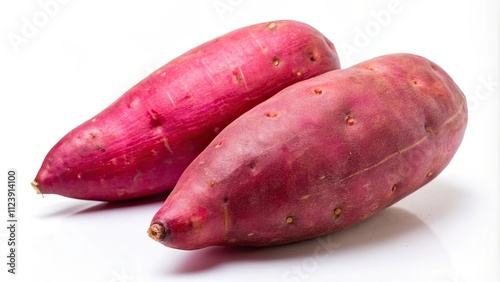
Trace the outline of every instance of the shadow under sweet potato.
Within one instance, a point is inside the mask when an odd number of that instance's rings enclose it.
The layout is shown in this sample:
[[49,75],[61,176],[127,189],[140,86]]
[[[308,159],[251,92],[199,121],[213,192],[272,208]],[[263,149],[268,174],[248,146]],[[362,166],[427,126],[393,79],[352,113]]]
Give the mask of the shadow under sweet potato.
[[37,215],[37,217],[44,218],[87,215],[93,213],[105,212],[113,210],[129,209],[134,207],[138,207],[158,203],[158,209],[170,193],[170,191],[168,192],[160,193],[158,194],[141,198],[110,202],[94,201],[74,199],[68,198],[63,201],[51,206],[47,209]]
[[159,208],[171,192],[170,191],[146,197],[134,199],[120,201],[108,202],[102,202],[86,209],[80,211],[73,214],[75,216],[87,214],[92,213],[103,212],[112,210],[127,209],[146,205],[155,204],[159,204]]
[[[443,247],[438,237],[426,223],[428,222],[444,220],[455,210],[459,208],[465,199],[464,191],[453,184],[435,180],[400,202],[351,227],[319,237],[295,243],[279,246],[254,248],[250,247],[223,247],[217,246],[189,252],[173,271],[177,274],[186,274],[206,271],[227,264],[257,261],[274,261],[278,260],[295,261],[305,258],[318,256],[325,260],[327,264],[333,263],[328,261],[350,256],[357,255],[362,259],[363,254],[372,251],[380,252],[380,257],[391,255],[383,250],[392,248],[397,251],[404,247],[401,242],[412,240],[417,240],[420,245],[423,241],[430,246],[425,248],[427,253],[431,252],[431,259],[426,259],[427,263],[448,263]],[[416,214],[407,210],[406,206],[410,207],[416,205],[421,207],[422,213]],[[429,214],[433,215],[427,218],[425,223],[421,218]]]

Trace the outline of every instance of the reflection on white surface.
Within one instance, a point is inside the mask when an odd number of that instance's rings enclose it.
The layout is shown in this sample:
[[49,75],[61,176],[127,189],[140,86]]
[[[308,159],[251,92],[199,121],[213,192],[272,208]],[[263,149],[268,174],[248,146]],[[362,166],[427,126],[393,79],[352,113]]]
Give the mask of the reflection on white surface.
[[204,271],[230,264],[246,262],[272,263],[276,261],[284,261],[281,281],[292,281],[312,279],[329,275],[343,281],[347,279],[362,279],[368,275],[373,278],[380,278],[389,277],[401,279],[429,275],[429,270],[440,271],[449,270],[449,258],[438,238],[427,225],[414,215],[400,208],[392,207],[369,219],[347,230],[334,233],[300,243],[263,249],[212,248],[190,254],[187,258],[174,272],[179,273],[187,273]]
[[[450,256],[440,239],[427,224],[416,215],[400,207],[393,206],[359,224],[347,229],[317,238],[294,244],[269,248],[244,248],[240,249],[215,247],[191,253],[187,257],[179,266],[173,269],[173,273],[195,273],[241,263],[262,263],[266,264],[278,262],[281,270],[280,281],[316,281],[324,277],[332,277],[339,281],[363,281],[366,277],[370,277],[370,281],[443,281],[451,276]],[[450,200],[446,206],[432,204],[420,206],[429,214],[435,215],[432,220],[439,220],[453,212],[459,205],[460,191],[450,186],[433,195],[442,198],[446,198]]]
[[[326,281],[330,277],[337,281],[364,281],[368,278],[372,281],[457,281],[457,253],[449,250],[457,250],[456,246],[447,244],[461,229],[460,225],[468,207],[474,203],[466,194],[467,187],[440,180],[436,180],[397,204],[350,228],[313,239],[287,245],[265,248],[248,248],[214,247],[193,251],[180,251],[167,248],[147,238],[146,231],[150,218],[163,202],[165,195],[121,203],[84,202],[66,199],[41,207],[36,219],[44,231],[32,231],[39,236],[29,245],[31,257],[24,263],[24,267],[43,276],[55,276],[61,279],[68,279],[78,274],[82,277],[99,277],[100,281],[112,281],[113,277],[128,277],[126,281],[150,281],[151,277],[161,278],[174,277],[180,281],[191,281],[196,278],[206,281],[255,281],[256,277],[269,277],[269,281]],[[447,225],[445,230],[438,227]]]

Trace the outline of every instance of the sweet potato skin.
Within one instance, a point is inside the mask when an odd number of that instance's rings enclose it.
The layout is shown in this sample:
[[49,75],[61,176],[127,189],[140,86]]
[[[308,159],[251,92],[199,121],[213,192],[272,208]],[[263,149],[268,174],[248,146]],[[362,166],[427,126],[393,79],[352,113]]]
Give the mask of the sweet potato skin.
[[147,196],[172,189],[182,172],[189,164],[227,124],[243,113],[291,84],[340,67],[334,45],[316,29],[304,23],[287,20],[283,20],[244,27],[214,39],[191,50],[168,63],[138,83],[103,111],[74,129],[66,135],[49,151],[32,185],[41,194],[55,194],[81,199],[111,201],[122,200]]
[[467,121],[467,107],[464,94],[443,69],[425,58],[411,54],[391,54],[372,59],[346,69],[329,72],[291,86],[239,117],[221,132],[184,172],[173,191],[153,218],[148,233],[152,238],[169,247],[189,250],[214,245],[266,246],[284,244],[318,236],[351,226],[402,199],[435,178],[450,162],[462,141]]

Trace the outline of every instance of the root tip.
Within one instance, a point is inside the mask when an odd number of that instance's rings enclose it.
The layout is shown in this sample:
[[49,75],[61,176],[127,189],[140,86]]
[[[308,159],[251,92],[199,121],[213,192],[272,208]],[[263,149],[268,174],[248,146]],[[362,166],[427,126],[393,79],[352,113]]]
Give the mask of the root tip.
[[166,232],[165,228],[162,224],[158,223],[153,223],[149,228],[147,232],[149,236],[150,237],[154,240],[156,241],[160,241],[164,240],[166,236]]
[[31,185],[35,190],[37,193],[38,194],[42,194],[42,192],[41,192],[39,187],[39,183],[35,181],[33,181],[32,180]]

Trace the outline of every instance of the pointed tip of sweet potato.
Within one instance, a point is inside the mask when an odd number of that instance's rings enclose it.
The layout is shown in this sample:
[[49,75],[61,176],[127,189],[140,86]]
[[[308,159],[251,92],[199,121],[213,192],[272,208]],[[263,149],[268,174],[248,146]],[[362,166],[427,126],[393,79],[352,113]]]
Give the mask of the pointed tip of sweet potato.
[[39,183],[35,180],[31,182],[31,186],[34,188],[38,195],[39,194],[43,194],[40,189]]
[[159,242],[164,240],[166,236],[167,232],[167,231],[163,225],[164,224],[158,223],[152,223],[147,232],[149,236],[150,237],[154,240]]

